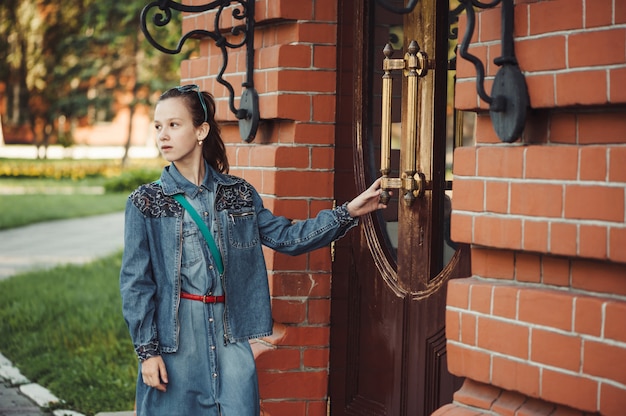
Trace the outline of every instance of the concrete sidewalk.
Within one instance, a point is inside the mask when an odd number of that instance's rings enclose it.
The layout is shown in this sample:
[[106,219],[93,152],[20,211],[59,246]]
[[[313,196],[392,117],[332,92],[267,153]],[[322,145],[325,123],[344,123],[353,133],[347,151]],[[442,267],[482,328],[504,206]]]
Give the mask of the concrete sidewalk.
[[[46,222],[4,231],[0,231],[0,279],[5,279],[15,274],[35,269],[48,268],[63,264],[81,264],[113,253],[123,248],[123,225],[124,213],[111,214],[77,219]],[[52,403],[61,401],[44,388],[27,380],[11,362],[0,354],[0,416],[40,416],[53,414],[57,416],[83,416],[78,413],[65,410],[46,411],[46,408]],[[133,416],[133,411],[126,412],[101,413],[96,416]]]
[[123,212],[76,219],[45,222],[8,230],[0,231],[0,279],[6,278],[15,274],[33,269],[53,267],[60,264],[78,264],[88,262],[116,251],[123,247]]

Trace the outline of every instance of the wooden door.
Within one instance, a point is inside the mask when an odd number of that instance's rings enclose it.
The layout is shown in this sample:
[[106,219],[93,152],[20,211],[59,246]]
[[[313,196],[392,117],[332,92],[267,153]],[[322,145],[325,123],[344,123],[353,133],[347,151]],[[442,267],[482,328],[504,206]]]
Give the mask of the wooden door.
[[[381,175],[381,152],[385,153],[385,133],[383,111],[389,104],[392,138],[388,151],[391,165],[388,177],[417,179],[423,191],[407,192],[394,188],[389,209],[363,219],[361,229],[336,244],[334,251],[331,316],[330,389],[330,415],[428,415],[450,400],[462,381],[447,372],[445,327],[446,284],[450,278],[469,276],[469,255],[467,247],[457,245],[449,239],[450,200],[452,196],[452,149],[463,141],[461,118],[453,110],[452,98],[454,59],[453,45],[449,40],[449,5],[447,1],[419,0],[410,12],[404,13],[381,7],[380,2],[403,9],[405,1],[339,1],[338,48],[338,120],[336,136],[336,194],[339,202],[348,199]],[[383,48],[388,41],[397,49],[391,58],[402,60],[412,39],[422,52],[423,69],[417,79],[408,80],[408,70],[397,70],[392,75],[393,93],[388,103],[383,98]],[[418,138],[412,145],[406,138],[413,130]],[[407,172],[406,166],[413,164],[415,172]],[[405,193],[414,200],[405,204]]]

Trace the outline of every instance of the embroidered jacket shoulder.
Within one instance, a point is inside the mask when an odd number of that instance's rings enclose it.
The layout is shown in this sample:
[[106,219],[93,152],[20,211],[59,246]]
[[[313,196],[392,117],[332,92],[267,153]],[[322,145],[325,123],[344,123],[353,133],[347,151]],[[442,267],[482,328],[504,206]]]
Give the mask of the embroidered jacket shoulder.
[[168,217],[175,217],[182,215],[182,206],[176,202],[173,198],[165,195],[160,185],[156,183],[150,183],[141,186],[134,191],[130,196],[131,201],[144,216],[153,218]]

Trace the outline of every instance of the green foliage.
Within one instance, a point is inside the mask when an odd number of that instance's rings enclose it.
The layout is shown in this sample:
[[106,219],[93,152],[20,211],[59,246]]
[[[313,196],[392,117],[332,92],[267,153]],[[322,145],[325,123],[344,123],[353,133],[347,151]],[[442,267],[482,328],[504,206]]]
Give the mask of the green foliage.
[[25,273],[0,282],[0,345],[0,349],[20,370],[27,378],[48,388],[51,392],[65,401],[63,408],[74,410],[89,416],[102,411],[125,411],[133,409],[134,397],[134,387],[137,374],[137,360],[121,312],[121,301],[119,293],[119,270],[121,266],[121,252],[111,256],[83,266],[68,265],[49,270]]
[[69,160],[47,160],[3,160],[0,166],[0,178],[33,178],[66,179],[79,180],[92,177],[109,177],[120,174],[121,168],[119,164],[111,161]]
[[117,177],[109,179],[104,185],[105,191],[108,193],[131,192],[140,185],[157,180],[160,176],[160,170],[155,170],[141,169],[139,170],[132,170],[124,172],[123,174]]
[[143,160],[133,159],[124,168],[120,163],[109,160],[87,160],[65,159],[60,160],[46,159],[31,160],[27,159],[0,159],[0,179],[7,178],[43,178],[59,180],[68,179],[79,181],[89,178],[110,178],[135,171],[140,171],[136,174],[141,177],[148,176],[160,171],[165,163],[162,159],[147,159]]

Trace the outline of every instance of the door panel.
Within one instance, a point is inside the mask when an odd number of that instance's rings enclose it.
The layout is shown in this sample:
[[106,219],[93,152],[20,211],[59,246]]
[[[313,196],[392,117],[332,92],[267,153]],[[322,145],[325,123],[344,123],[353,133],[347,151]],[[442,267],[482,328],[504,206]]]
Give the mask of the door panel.
[[[381,148],[383,49],[389,40],[402,49],[395,52],[393,59],[403,58],[411,40],[415,40],[431,60],[431,69],[417,81],[417,90],[410,91],[405,71],[393,74],[394,87],[391,101],[392,143],[390,147],[391,168],[389,176],[410,178],[414,172],[404,172],[408,161],[415,160],[415,167],[425,184],[425,191],[410,204],[404,204],[402,189],[394,189],[389,209],[362,219],[360,230],[337,242],[334,255],[331,318],[330,403],[331,415],[427,415],[449,401],[461,381],[447,372],[445,341],[445,314],[446,284],[449,279],[469,275],[469,255],[467,247],[457,246],[449,240],[449,212],[451,192],[450,161],[450,143],[457,143],[451,123],[458,119],[450,114],[448,87],[454,86],[449,80],[448,5],[445,1],[419,0],[414,10],[406,14],[395,13],[380,7],[375,1],[339,1],[338,50],[338,111],[336,161],[336,193],[338,201],[346,200],[381,175]],[[417,130],[418,144],[413,152],[408,151],[406,133]],[[415,106],[407,106],[409,92],[414,92]],[[401,1],[386,1],[399,7],[405,6]],[[416,117],[410,117],[410,111],[416,111]]]

